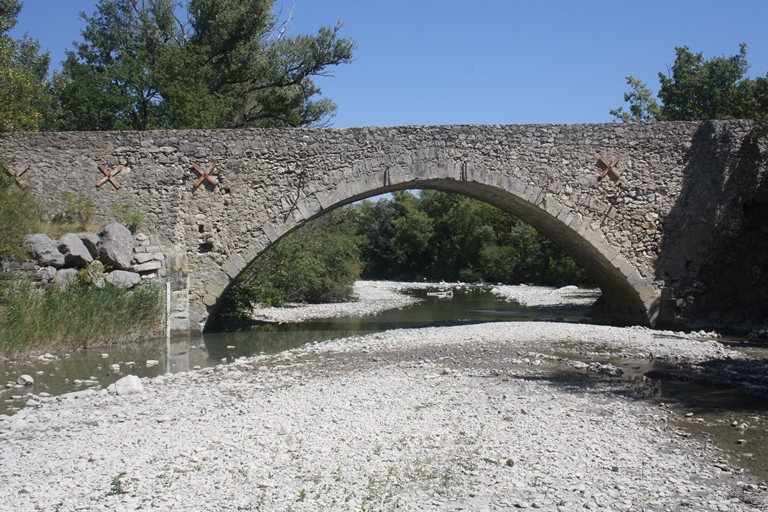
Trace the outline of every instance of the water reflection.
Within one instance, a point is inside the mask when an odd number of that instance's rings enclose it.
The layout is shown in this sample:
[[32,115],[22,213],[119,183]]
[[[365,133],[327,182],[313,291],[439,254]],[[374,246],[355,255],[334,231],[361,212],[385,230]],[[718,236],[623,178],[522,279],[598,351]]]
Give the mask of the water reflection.
[[364,335],[393,329],[464,324],[470,323],[556,319],[564,321],[581,321],[585,319],[586,308],[570,308],[550,309],[544,314],[540,310],[521,306],[517,303],[501,300],[484,287],[464,287],[455,290],[452,299],[428,295],[429,290],[414,290],[409,293],[424,300],[420,303],[404,308],[385,311],[375,315],[347,317],[313,320],[292,324],[256,326],[243,331],[204,334],[204,342],[210,356],[217,361],[223,358],[234,358],[261,353],[270,354],[302,346],[307,343],[359,335]]

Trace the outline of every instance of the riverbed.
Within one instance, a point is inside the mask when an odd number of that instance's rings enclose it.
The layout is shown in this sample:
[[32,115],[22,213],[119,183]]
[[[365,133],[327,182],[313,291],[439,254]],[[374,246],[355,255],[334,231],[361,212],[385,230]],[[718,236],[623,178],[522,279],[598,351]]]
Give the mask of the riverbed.
[[[144,379],[142,392],[120,396],[101,389],[64,397],[36,397],[37,404],[0,419],[0,503],[9,510],[383,510],[507,510],[525,508],[548,510],[602,509],[623,510],[764,510],[766,489],[762,480],[746,468],[742,457],[693,432],[709,422],[684,398],[661,403],[639,373],[638,382],[621,378],[622,361],[637,360],[696,365],[724,362],[739,364],[749,358],[714,339],[638,328],[625,329],[585,324],[542,322],[504,322],[400,330],[313,343],[278,353],[239,358],[226,364]],[[748,436],[768,420],[761,412],[728,426],[742,448],[765,441]]]

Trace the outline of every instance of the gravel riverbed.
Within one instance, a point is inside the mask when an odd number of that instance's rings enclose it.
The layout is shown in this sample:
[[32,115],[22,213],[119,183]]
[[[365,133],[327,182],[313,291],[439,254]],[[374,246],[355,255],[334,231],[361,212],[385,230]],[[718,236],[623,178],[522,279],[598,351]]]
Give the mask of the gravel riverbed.
[[562,354],[573,343],[590,352],[696,362],[744,357],[713,340],[704,341],[677,333],[578,324],[518,322],[401,330],[312,344],[279,354],[242,358],[229,364],[143,380],[142,391],[118,396],[103,389],[60,397],[36,397],[37,407],[26,407],[12,416],[0,416],[0,509],[5,510],[519,510],[685,510],[740,511],[765,509],[765,486],[741,473],[717,447],[689,436],[678,426],[684,415],[649,401],[553,373],[554,365],[569,364]]
[[[308,305],[304,304],[278,308],[257,308],[253,310],[252,320],[275,323],[292,322],[299,322],[312,319],[348,316],[360,316],[373,314],[390,309],[402,308],[417,303],[420,299],[406,295],[405,290],[429,286],[441,286],[436,284],[426,285],[419,283],[410,283],[387,281],[356,281],[354,288],[354,293],[358,300],[350,302],[327,304]],[[446,287],[455,285],[443,285]]]

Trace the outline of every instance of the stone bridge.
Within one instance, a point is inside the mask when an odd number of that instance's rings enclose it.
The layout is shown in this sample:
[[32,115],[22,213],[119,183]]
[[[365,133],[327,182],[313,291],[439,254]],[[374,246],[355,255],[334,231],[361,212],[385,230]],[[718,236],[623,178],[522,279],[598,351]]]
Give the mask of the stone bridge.
[[370,127],[346,129],[285,129],[72,133],[17,133],[0,135],[0,153],[14,173],[29,167],[21,178],[51,217],[65,211],[64,193],[94,200],[97,224],[115,221],[114,204],[128,204],[146,213],[146,231],[167,257],[157,277],[173,280],[177,295],[174,328],[198,331],[208,328],[227,289],[247,265],[282,237],[314,217],[354,201],[401,189],[435,189],[462,194],[490,203],[521,218],[560,245],[599,284],[603,295],[593,309],[596,318],[615,323],[651,326],[759,323],[768,317],[765,255],[766,195],[765,166],[759,155],[766,149],[749,121],[728,122],[572,125],[513,125]]

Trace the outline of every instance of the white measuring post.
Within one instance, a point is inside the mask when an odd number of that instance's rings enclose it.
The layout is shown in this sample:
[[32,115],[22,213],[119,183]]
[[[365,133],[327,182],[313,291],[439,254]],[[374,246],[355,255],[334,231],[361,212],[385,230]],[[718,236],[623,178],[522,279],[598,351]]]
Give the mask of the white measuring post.
[[166,287],[166,373],[171,373],[171,326],[170,319],[171,311],[172,289],[171,282],[167,280]]

